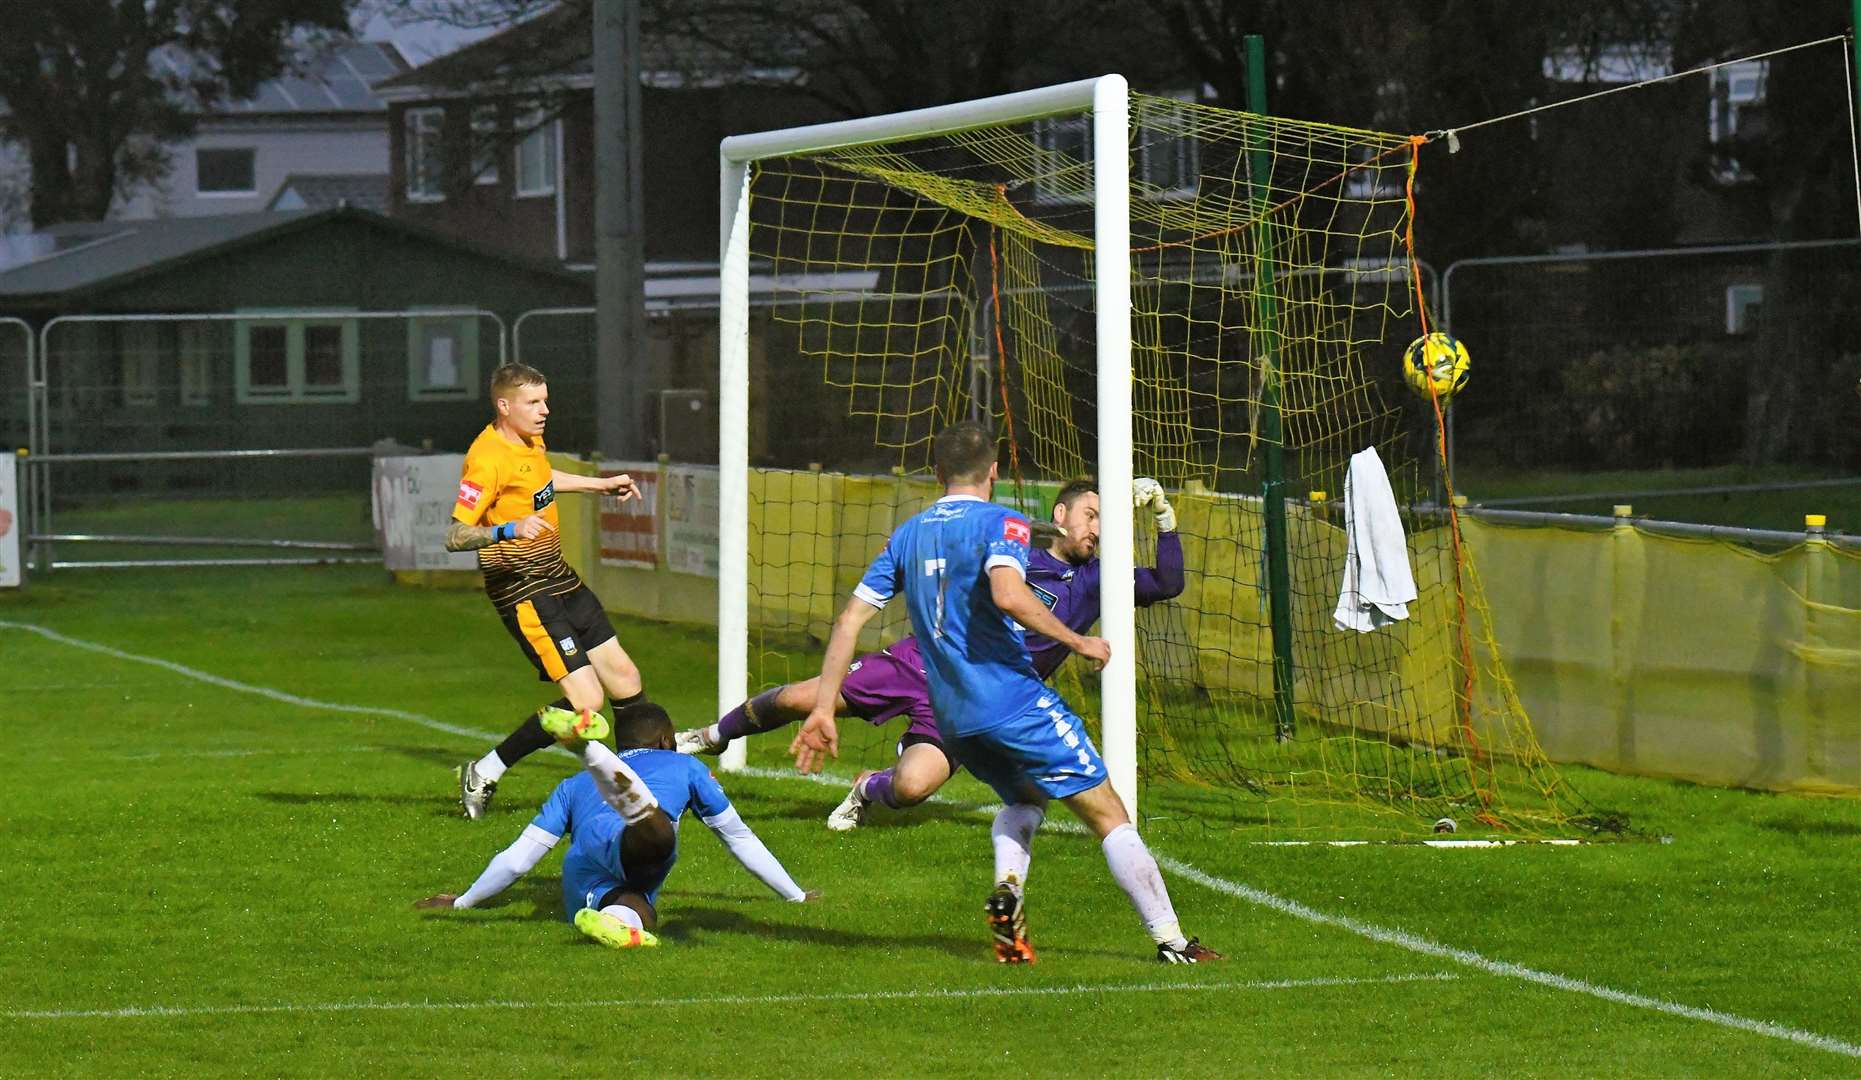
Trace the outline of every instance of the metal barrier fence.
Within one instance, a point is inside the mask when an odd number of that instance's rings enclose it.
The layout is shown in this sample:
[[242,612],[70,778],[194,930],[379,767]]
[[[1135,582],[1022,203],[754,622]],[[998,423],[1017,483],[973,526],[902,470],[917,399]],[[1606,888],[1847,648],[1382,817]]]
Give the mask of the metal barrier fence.
[[[28,535],[38,567],[345,561],[376,548],[368,504],[370,443],[405,449],[424,444],[464,447],[485,423],[484,381],[508,351],[504,323],[494,313],[464,307],[392,312],[304,309],[225,313],[61,316],[48,321],[37,334],[36,372],[28,379],[26,413],[32,512]],[[51,545],[112,545],[128,556],[104,561],[56,558]],[[178,548],[201,554],[210,546],[247,551],[236,557],[179,558]],[[279,549],[320,554],[280,556]]]
[[1627,471],[1741,466],[1855,471],[1861,463],[1861,404],[1854,391],[1861,374],[1861,239],[1462,260],[1448,267],[1442,278],[1442,321],[1473,353],[1472,383],[1453,409],[1457,465],[1533,471]]
[[[259,513],[259,507],[322,498],[364,498],[369,444],[463,448],[485,423],[484,381],[495,364],[515,358],[547,371],[558,408],[549,432],[553,449],[591,450],[598,409],[636,407],[657,453],[692,462],[715,461],[716,303],[711,295],[652,299],[646,341],[674,388],[616,403],[596,400],[594,308],[526,310],[508,325],[493,313],[468,307],[383,313],[310,309],[196,314],[58,316],[37,329],[17,318],[0,318],[0,439],[31,451],[21,475],[23,527],[42,566],[79,564],[52,556],[49,545],[115,544],[185,548],[222,536],[269,558],[356,553],[372,541],[364,510],[343,508],[341,527],[304,529],[301,515]],[[1861,240],[1464,260],[1439,275],[1422,264],[1424,292],[1476,356],[1472,386],[1450,412],[1456,456],[1462,464],[1537,472],[1654,469],[1761,461],[1814,471],[1861,465]],[[837,426],[783,421],[789,346],[765,328],[752,363],[761,369],[764,457],[836,461]],[[995,401],[991,298],[973,306],[971,400]],[[1323,270],[1322,290],[1381,288],[1380,269]],[[771,287],[752,298],[753,318],[772,321],[800,296]],[[1388,357],[1365,357],[1364,369],[1399,397],[1394,340]],[[1848,485],[1852,481],[1788,477],[1747,487]],[[1413,411],[1416,439],[1428,439],[1420,409]],[[1540,505],[1544,499],[1487,501],[1487,505]]]
[[[20,318],[0,317],[0,374],[0,413],[0,452],[11,454],[17,450],[31,451],[32,443],[33,418],[39,377],[36,359],[36,342],[30,324]],[[26,468],[19,468],[17,475],[16,507],[19,520],[8,525],[26,531],[36,512],[36,495]]]
[[[752,452],[757,459],[798,464],[809,461],[832,462],[843,468],[860,468],[872,441],[800,408],[785,422],[785,409],[821,399],[820,387],[783,374],[801,369],[793,326],[784,333],[770,333],[783,309],[817,301],[824,292],[847,297],[849,303],[933,299],[928,294],[884,294],[848,288],[843,282],[825,279],[810,290],[798,282],[786,282],[779,291],[772,282],[757,278],[752,284],[752,363],[759,413]],[[647,348],[653,350],[672,387],[635,403],[646,431],[653,433],[648,451],[682,461],[708,463],[716,461],[715,400],[718,307],[714,295],[648,299]],[[557,386],[558,372],[592,371],[595,351],[594,307],[564,307],[529,310],[512,320],[512,357],[550,375],[553,398],[566,396]],[[1408,305],[1410,267],[1303,268],[1286,275],[1322,297],[1341,298],[1346,309],[1360,297],[1375,299],[1365,309],[1378,319],[1388,314],[1385,298],[1392,290]],[[953,293],[946,297],[954,307],[963,307],[970,367],[965,397],[981,408],[998,402],[993,296],[971,299]],[[1366,368],[1391,406],[1408,403],[1398,363],[1405,340],[1391,340]],[[1415,456],[1432,457],[1430,437],[1421,408],[1405,412]],[[1227,265],[1198,270],[1195,284],[1242,283],[1248,276]],[[1432,307],[1441,301],[1439,274],[1427,262],[1417,262],[1422,289]],[[1381,339],[1389,329],[1365,326],[1351,338]],[[1046,289],[1090,297],[1090,283]],[[1076,400],[1091,400],[1096,391],[1085,385],[1074,390]],[[808,379],[820,380],[819,357],[813,357]],[[1245,414],[1250,403],[1237,399],[1227,406]],[[1016,402],[1017,415],[1026,415],[1025,402]],[[906,346],[923,347],[915,337]],[[571,382],[567,395],[581,389]]]

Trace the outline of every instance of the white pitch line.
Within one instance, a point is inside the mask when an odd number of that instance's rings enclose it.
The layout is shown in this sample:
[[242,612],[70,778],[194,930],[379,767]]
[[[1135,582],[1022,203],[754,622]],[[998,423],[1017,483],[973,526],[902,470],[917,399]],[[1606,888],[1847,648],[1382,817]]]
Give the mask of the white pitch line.
[[255,695],[286,704],[317,710],[359,715],[370,715],[402,720],[435,730],[466,738],[496,740],[502,736],[450,724],[404,710],[323,702],[301,697],[277,690],[231,680],[160,658],[131,653],[105,645],[75,638],[32,624],[0,620],[0,628],[31,632],[58,643],[127,661],[156,667],[221,688]]
[[646,999],[635,998],[577,1002],[565,1000],[448,1002],[326,1002],[184,1007],[153,1006],[87,1010],[13,1010],[0,1012],[0,1017],[13,1020],[114,1019],[256,1014],[379,1011],[423,1011],[629,1007],[634,1008],[846,1002],[850,1003],[1109,994],[1232,991],[1264,991],[1450,981],[1460,978],[1455,972],[1431,972],[1371,977],[1320,977],[1303,979],[1083,984],[1024,987],[991,987],[755,995],[728,995]]
[[[1861,1060],[1861,1045],[1771,1022],[1649,997],[1489,958],[1472,951],[1442,945],[1410,933],[1320,911],[1253,887],[1217,877],[1173,857],[1158,855],[1158,864],[1172,873],[1203,886],[1309,922],[1335,927],[1377,942],[1444,959],[1492,974],[1732,1029],[1788,1041]],[[60,643],[133,662],[151,665],[218,686],[312,709],[402,719],[434,730],[476,739],[495,739],[494,735],[448,724],[406,711],[322,702],[216,676],[166,660],[135,654],[67,636],[36,625],[0,620],[0,629],[26,630]],[[748,768],[747,775],[774,778],[794,778],[795,773]],[[822,775],[801,778],[825,784],[849,783],[841,778]],[[361,1004],[355,1008],[397,1007]],[[1073,823],[1055,822],[1050,828]],[[115,1015],[106,1011],[93,1015]]]
[[1600,998],[1604,1000],[1784,1040],[1849,1057],[1861,1058],[1861,1045],[1773,1023],[1628,992],[1487,957],[1473,951],[1443,945],[1404,931],[1387,928],[1340,915],[1329,914],[1252,887],[1216,877],[1180,860],[1159,855],[1158,864],[1176,875],[1215,890],[1309,922],[1342,929],[1370,940],[1472,967],[1490,974]]
[[[1861,1046],[1777,1024],[1648,997],[1485,957],[1475,952],[1439,944],[1401,930],[1386,928],[1344,916],[1328,914],[1250,886],[1220,878],[1173,857],[1156,854],[1161,868],[1205,887],[1258,904],[1299,919],[1344,930],[1367,939],[1473,967],[1487,973],[1592,996],[1615,1002],[1791,1041],[1851,1057],[1861,1057]],[[977,814],[994,814],[1001,806],[964,803],[934,795],[931,800]],[[797,778],[796,773],[750,767],[737,772],[770,779]],[[1060,820],[1043,826],[1043,831],[1086,832],[1078,822]],[[807,774],[800,779],[842,786],[851,781],[825,774]]]

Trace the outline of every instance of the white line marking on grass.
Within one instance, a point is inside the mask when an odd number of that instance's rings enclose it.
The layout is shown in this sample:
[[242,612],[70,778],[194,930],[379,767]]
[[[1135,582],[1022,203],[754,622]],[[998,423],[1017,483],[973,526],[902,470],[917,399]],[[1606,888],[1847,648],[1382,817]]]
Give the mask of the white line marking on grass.
[[[1184,861],[1157,853],[1158,864],[1168,872],[1208,888],[1308,921],[1341,929],[1368,939],[1473,967],[1487,973],[1592,996],[1614,1002],[1795,1042],[1845,1056],[1861,1057],[1861,1045],[1773,1023],[1640,995],[1503,961],[1492,960],[1474,952],[1439,944],[1405,931],[1382,927],[1345,916],[1328,914],[1265,891],[1211,875]],[[737,774],[772,779],[800,779],[839,786],[852,781],[827,774],[800,775],[793,772],[750,767],[737,770]],[[974,813],[993,815],[1001,806],[965,803],[935,795],[930,800]],[[1048,823],[1042,831],[1086,832],[1080,823],[1062,820]]]
[[374,1011],[421,1011],[630,1007],[634,1008],[846,1002],[875,1002],[1138,993],[1233,991],[1264,991],[1450,981],[1460,978],[1455,972],[1430,972],[1372,977],[1324,977],[1276,980],[1238,980],[1199,982],[1158,982],[1090,985],[1082,984],[1024,987],[992,987],[751,995],[728,995],[646,999],[635,998],[577,1002],[564,1000],[449,1002],[343,1002],[182,1007],[152,1006],[86,1010],[13,1010],[0,1013],[5,1019],[62,1019],[174,1017],[256,1014]]
[[298,696],[274,689],[240,682],[211,674],[169,660],[127,652],[105,645],[71,637],[37,625],[0,620],[0,629],[19,630],[37,634],[51,641],[118,659],[153,666],[225,689],[255,695],[285,704],[317,710],[358,715],[370,715],[402,720],[437,731],[476,740],[501,738],[490,733],[450,724],[407,711],[377,707],[324,702]]
[[[1211,875],[1174,857],[1158,855],[1158,863],[1168,871],[1203,886],[1314,923],[1336,927],[1377,942],[1444,959],[1497,975],[1796,1043],[1861,1060],[1861,1045],[1773,1023],[1640,995],[1483,956],[1472,951],[1442,945],[1413,934],[1323,912],[1264,891]],[[400,710],[321,702],[208,674],[167,660],[135,654],[67,636],[36,625],[0,620],[0,629],[26,630],[60,643],[133,662],[144,663],[225,688],[311,709],[400,719],[438,731],[474,739],[493,739],[497,736]],[[477,1005],[356,1003],[349,1005],[324,1005],[320,1009],[532,1007],[518,1002]],[[827,774],[803,776],[788,771],[750,768],[740,774],[771,779],[801,779],[834,786],[851,781]],[[142,1015],[104,1011],[89,1013],[3,1013],[10,1017],[81,1015]],[[296,1006],[227,1007],[218,1011],[294,1011]],[[860,996],[814,997],[804,995],[770,1000],[861,1000]],[[996,808],[950,802],[954,805],[983,813]],[[689,999],[730,1003],[750,999]],[[186,1009],[148,1015],[188,1015]],[[1069,825],[1075,823],[1055,822],[1048,829]],[[938,992],[922,992],[921,996],[935,996]],[[1231,984],[1240,987],[1268,984]]]
[[1157,862],[1170,872],[1211,889],[1310,922],[1342,929],[1370,940],[1458,963],[1492,974],[1595,997],[1618,1003],[1789,1041],[1849,1057],[1861,1058],[1861,1045],[1773,1023],[1636,994],[1487,957],[1472,951],[1439,944],[1417,935],[1364,922],[1345,916],[1328,914],[1258,889],[1216,877],[1180,860],[1160,855]]

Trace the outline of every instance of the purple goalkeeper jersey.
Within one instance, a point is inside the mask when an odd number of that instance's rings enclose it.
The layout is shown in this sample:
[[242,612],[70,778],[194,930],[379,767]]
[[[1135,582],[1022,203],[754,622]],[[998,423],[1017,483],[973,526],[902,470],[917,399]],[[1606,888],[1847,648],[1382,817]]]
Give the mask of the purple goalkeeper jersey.
[[[936,735],[935,724],[930,712],[927,680],[915,638],[908,636],[879,652],[860,657],[842,690],[857,714],[878,725],[907,712],[913,720],[909,733]],[[1038,548],[1030,553],[1026,580],[1035,593],[1067,627],[1085,634],[1101,615],[1100,562],[1096,557],[1079,566]],[[1136,567],[1134,580],[1136,604],[1147,606],[1177,597],[1185,586],[1182,544],[1176,532],[1159,532],[1157,540],[1157,558],[1155,567]],[[1040,678],[1049,678],[1070,653],[1068,649],[1046,637],[1028,631],[1024,638]]]
[[[1100,582],[1101,562],[1095,557],[1077,566],[1040,548],[1030,554],[1026,582],[1036,595],[1062,623],[1077,633],[1084,634],[1099,620],[1102,611]],[[1155,567],[1135,567],[1135,604],[1148,606],[1179,596],[1185,587],[1183,550],[1176,531],[1158,532]],[[1024,637],[1038,674],[1044,681],[1054,673],[1071,652],[1064,645],[1030,631]]]

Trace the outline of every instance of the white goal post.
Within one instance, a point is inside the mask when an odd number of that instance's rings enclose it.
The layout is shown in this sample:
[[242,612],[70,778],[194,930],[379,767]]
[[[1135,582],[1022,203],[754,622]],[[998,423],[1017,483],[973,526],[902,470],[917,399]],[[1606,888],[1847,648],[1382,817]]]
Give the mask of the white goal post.
[[[903,113],[731,137],[720,143],[720,313],[719,378],[720,470],[718,614],[718,716],[748,696],[749,592],[750,168],[758,160],[937,135],[983,126],[1070,115],[1091,117],[1093,141],[1097,428],[1097,479],[1101,490],[1102,635],[1111,642],[1112,658],[1102,674],[1101,747],[1113,786],[1134,818],[1137,801],[1136,738],[1136,635],[1134,590],[1135,534],[1130,493],[1133,477],[1130,251],[1129,89],[1123,76],[1113,74],[1056,86]],[[725,770],[740,769],[745,763],[745,740],[736,740],[722,757]]]

